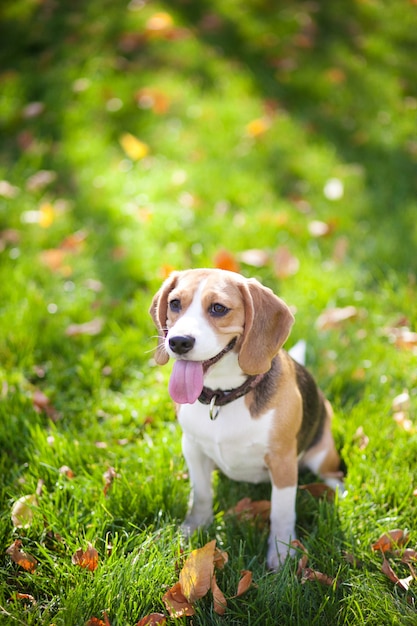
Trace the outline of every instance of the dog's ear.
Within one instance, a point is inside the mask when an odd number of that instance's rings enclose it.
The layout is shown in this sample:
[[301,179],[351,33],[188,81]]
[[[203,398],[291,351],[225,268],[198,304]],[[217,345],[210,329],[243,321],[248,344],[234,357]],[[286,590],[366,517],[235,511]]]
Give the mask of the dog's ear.
[[167,363],[169,359],[169,355],[166,353],[164,342],[167,332],[166,324],[167,320],[168,300],[168,295],[174,288],[177,282],[179,273],[173,271],[158,291],[153,298],[149,312],[158,331],[158,346],[154,356],[155,360],[158,365],[163,365]]
[[241,291],[243,296],[245,309],[245,325],[238,357],[239,365],[244,372],[251,375],[261,374],[269,370],[271,366],[271,361],[288,338],[294,319],[293,315],[287,305],[270,290],[254,279],[250,279],[241,285]]

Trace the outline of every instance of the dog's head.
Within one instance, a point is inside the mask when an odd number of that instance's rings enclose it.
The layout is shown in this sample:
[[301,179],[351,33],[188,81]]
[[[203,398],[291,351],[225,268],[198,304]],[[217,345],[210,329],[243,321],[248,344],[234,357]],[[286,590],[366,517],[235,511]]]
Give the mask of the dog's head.
[[184,361],[210,363],[224,350],[233,349],[238,355],[238,362],[242,371],[249,375],[262,374],[270,369],[272,360],[288,337],[294,318],[287,305],[270,290],[254,279],[247,279],[236,273],[215,269],[196,269],[172,273],[153,298],[150,313],[159,332],[159,342],[155,357],[156,362],[161,365],[167,363],[170,357]]

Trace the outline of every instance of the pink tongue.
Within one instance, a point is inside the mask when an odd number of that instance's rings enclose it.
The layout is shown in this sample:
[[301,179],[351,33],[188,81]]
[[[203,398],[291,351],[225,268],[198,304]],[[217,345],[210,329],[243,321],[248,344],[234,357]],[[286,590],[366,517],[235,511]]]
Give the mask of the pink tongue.
[[170,395],[174,401],[180,404],[192,404],[197,400],[203,389],[203,368],[202,363],[198,362],[182,360],[176,360],[174,364],[168,388]]

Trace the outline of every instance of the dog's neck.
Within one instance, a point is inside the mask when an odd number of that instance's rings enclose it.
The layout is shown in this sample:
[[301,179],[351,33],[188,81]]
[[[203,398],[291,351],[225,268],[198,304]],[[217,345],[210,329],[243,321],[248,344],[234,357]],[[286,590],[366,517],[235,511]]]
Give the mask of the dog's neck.
[[246,380],[248,376],[241,369],[238,362],[238,357],[237,353],[230,351],[223,356],[219,361],[208,370],[204,377],[204,386],[214,390],[230,390],[241,386]]

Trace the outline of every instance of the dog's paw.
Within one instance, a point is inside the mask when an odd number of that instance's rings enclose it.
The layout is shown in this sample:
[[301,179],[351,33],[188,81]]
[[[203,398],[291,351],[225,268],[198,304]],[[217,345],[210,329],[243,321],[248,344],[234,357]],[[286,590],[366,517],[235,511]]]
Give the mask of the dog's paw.
[[267,565],[268,569],[275,571],[279,570],[283,565],[285,561],[288,557],[292,558],[296,555],[296,550],[289,543],[296,538],[295,535],[285,542],[279,540],[274,536],[270,536],[268,544],[267,559]]
[[182,534],[185,538],[189,538],[198,528],[203,528],[209,526],[213,520],[213,516],[210,512],[210,514],[203,515],[189,514],[185,519],[180,528]]

